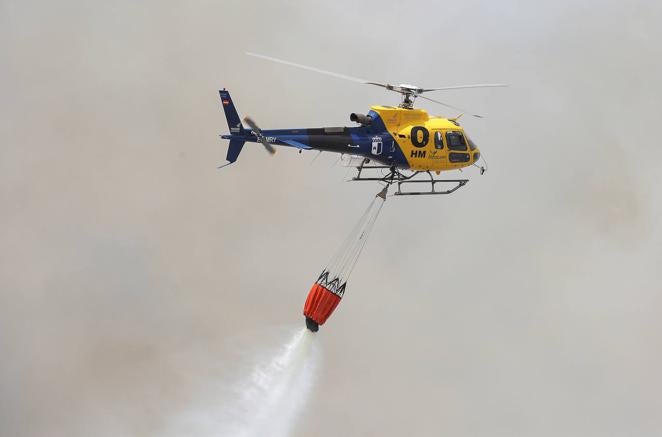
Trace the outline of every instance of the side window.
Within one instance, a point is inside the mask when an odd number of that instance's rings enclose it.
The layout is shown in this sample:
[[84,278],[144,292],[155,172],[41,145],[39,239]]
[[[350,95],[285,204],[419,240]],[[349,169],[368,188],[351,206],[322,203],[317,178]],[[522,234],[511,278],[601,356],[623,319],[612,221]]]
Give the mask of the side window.
[[461,163],[468,162],[470,161],[470,157],[469,153],[450,152],[449,155],[449,161],[452,163]]
[[449,150],[456,150],[467,151],[467,145],[465,141],[464,136],[459,132],[447,132],[446,137],[447,143]]
[[442,132],[440,131],[436,131],[434,134],[434,138],[435,148],[438,149],[443,149],[443,139]]

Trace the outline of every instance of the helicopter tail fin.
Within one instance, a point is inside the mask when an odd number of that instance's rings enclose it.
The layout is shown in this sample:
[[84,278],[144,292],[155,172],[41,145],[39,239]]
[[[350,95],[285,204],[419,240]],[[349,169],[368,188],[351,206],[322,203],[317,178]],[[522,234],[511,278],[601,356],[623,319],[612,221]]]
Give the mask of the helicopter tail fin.
[[238,139],[234,139],[230,141],[226,158],[227,162],[228,160],[228,165],[236,161],[244,145],[245,141]]
[[225,114],[226,118],[231,135],[244,135],[244,128],[242,124],[239,116],[232,100],[229,93],[226,89],[219,90],[221,101]]
[[245,136],[245,130],[229,93],[225,88],[219,91],[221,101],[230,131],[230,135],[222,135],[222,138],[230,139],[228,150],[226,157],[227,163],[218,167],[221,168],[234,163],[237,159],[244,145],[245,141],[235,137],[237,136]]

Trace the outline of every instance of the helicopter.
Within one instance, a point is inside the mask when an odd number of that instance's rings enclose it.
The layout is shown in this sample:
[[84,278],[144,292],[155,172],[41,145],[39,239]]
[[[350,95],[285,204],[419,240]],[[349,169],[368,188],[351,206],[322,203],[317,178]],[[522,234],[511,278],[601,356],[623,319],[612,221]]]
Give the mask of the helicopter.
[[[442,179],[437,177],[442,171],[459,170],[472,165],[479,167],[482,175],[485,171],[485,166],[477,166],[482,153],[466,133],[458,121],[462,114],[454,118],[431,116],[426,110],[414,107],[415,98],[419,98],[457,110],[464,113],[462,109],[422,95],[427,92],[469,88],[505,87],[505,84],[480,84],[424,88],[407,84],[396,85],[365,80],[268,56],[247,52],[246,55],[355,82],[377,86],[402,95],[399,106],[376,105],[371,107],[367,114],[350,113],[350,121],[359,125],[352,127],[330,127],[263,130],[248,116],[243,119],[248,128],[243,125],[229,92],[225,88],[218,91],[231,133],[221,135],[222,139],[230,140],[224,167],[236,162],[245,142],[261,143],[272,156],[276,150],[274,146],[284,146],[304,150],[313,150],[336,153],[358,158],[357,173],[351,181],[378,181],[388,185],[397,184],[397,195],[450,194],[467,184],[468,179]],[[421,185],[428,188],[423,190],[409,189]],[[470,114],[474,117],[483,118],[477,114]]]

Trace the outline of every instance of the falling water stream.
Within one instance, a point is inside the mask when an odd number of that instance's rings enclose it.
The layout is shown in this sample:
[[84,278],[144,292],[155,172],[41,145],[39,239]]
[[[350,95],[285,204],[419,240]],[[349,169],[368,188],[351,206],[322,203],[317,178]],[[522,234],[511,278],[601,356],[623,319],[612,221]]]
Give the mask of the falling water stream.
[[210,380],[205,393],[201,393],[195,404],[176,418],[169,430],[171,435],[186,435],[222,437],[250,437],[265,436],[282,437],[289,436],[303,413],[303,408],[314,385],[321,352],[315,338],[316,335],[304,328],[289,330],[289,337],[270,355],[263,351],[272,350],[274,344],[266,344],[269,340],[261,340],[265,342],[250,353],[252,364],[246,366],[244,371],[232,377],[235,381],[227,384],[227,375],[220,376],[221,382]]

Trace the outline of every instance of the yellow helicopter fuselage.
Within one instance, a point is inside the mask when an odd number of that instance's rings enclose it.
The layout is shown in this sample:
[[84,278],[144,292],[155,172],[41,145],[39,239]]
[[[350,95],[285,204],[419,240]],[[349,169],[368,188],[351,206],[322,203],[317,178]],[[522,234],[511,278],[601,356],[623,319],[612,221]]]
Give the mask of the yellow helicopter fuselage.
[[457,123],[457,119],[452,119],[429,115],[427,111],[418,108],[406,109],[398,107],[384,106],[372,106],[371,110],[380,117],[386,129],[401,151],[410,169],[420,171],[433,171],[438,172],[463,168],[474,164],[480,157],[480,151],[466,135],[463,128]]

